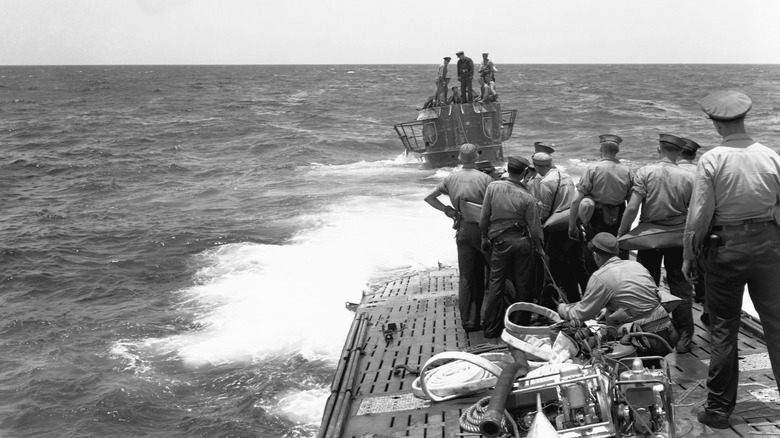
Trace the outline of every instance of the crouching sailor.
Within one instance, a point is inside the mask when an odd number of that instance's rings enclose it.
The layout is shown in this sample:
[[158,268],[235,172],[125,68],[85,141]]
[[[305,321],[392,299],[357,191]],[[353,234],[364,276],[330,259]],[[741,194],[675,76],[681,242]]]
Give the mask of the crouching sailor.
[[[557,311],[564,320],[583,320],[594,319],[602,309],[606,309],[607,321],[614,325],[634,323],[644,332],[655,334],[672,346],[676,345],[678,336],[656,290],[655,281],[646,268],[634,260],[623,260],[619,258],[619,248],[617,238],[609,233],[601,231],[588,244],[588,249],[592,252],[598,268],[591,276],[582,300],[573,304],[559,304]],[[644,349],[639,351],[639,355],[665,355],[670,352],[665,344],[651,335]]]

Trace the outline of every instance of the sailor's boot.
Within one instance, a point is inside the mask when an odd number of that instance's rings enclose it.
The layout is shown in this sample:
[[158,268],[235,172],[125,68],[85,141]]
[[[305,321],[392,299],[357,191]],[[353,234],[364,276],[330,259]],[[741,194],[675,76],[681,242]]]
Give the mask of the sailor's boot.
[[693,321],[692,310],[690,301],[683,300],[683,301],[672,313],[672,317],[675,328],[680,336],[676,346],[676,350],[678,354],[690,353],[694,326]]

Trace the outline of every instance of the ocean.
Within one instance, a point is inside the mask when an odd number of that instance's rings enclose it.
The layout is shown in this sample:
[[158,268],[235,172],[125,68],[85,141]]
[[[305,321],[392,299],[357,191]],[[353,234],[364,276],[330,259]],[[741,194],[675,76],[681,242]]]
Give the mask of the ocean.
[[[422,200],[453,168],[423,169],[416,157],[405,156],[392,125],[416,119],[416,111],[433,91],[437,65],[199,66],[0,66],[0,418],[0,437],[315,437],[339,353],[353,317],[344,302],[359,302],[363,293],[402,273],[456,264],[454,236],[449,220]],[[498,90],[503,109],[519,110],[513,136],[505,144],[505,155],[530,156],[534,140],[555,143],[555,163],[576,178],[598,155],[598,134],[615,133],[624,138],[619,157],[635,168],[654,161],[659,132],[694,138],[706,150],[720,143],[716,132],[699,108],[700,99],[713,89],[736,88],[748,93],[755,102],[746,124],[756,139],[780,152],[780,65],[503,65],[496,58]]]

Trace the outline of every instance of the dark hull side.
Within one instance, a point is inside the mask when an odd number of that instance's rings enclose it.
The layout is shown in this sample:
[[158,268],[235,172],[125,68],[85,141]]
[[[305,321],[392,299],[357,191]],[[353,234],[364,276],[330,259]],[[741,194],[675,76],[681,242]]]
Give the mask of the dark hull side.
[[479,161],[489,161],[496,167],[504,164],[503,144],[512,134],[516,114],[516,110],[508,110],[502,111],[499,103],[469,103],[467,104],[456,104],[420,110],[416,121],[394,125],[394,127],[408,154],[413,154],[422,158],[428,167],[454,166],[458,164],[459,147],[467,142],[478,147]]

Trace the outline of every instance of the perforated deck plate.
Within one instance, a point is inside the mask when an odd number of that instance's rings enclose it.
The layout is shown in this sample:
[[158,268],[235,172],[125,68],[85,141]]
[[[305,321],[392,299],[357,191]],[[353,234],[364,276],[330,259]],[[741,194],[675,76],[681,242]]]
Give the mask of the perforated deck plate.
[[410,393],[398,395],[374,397],[363,399],[358,410],[357,415],[365,415],[418,409],[430,406],[431,402],[429,400],[425,400],[418,398]]
[[[416,376],[404,370],[399,374],[392,373],[397,364],[419,369],[429,357],[444,351],[460,351],[481,344],[503,344],[500,340],[484,338],[481,332],[466,333],[462,329],[457,304],[457,269],[444,269],[418,273],[399,278],[363,297],[358,313],[365,311],[370,322],[369,335],[360,361],[354,397],[342,437],[358,438],[368,434],[390,437],[452,438],[463,432],[459,424],[459,416],[481,398],[491,394],[488,390],[472,396],[418,406],[412,394],[411,384]],[[714,430],[697,422],[696,413],[703,405],[707,395],[706,383],[710,348],[707,327],[700,323],[701,304],[694,304],[695,333],[691,352],[683,355],[671,354],[666,357],[671,369],[675,406],[676,437],[729,437],[780,436],[780,428],[772,425],[780,421],[780,408],[776,403],[762,401],[768,399],[779,399],[773,374],[766,360],[766,346],[762,337],[742,328],[739,334],[740,373],[737,406],[727,430]],[[382,326],[391,323],[403,328],[387,343],[382,332]]]

